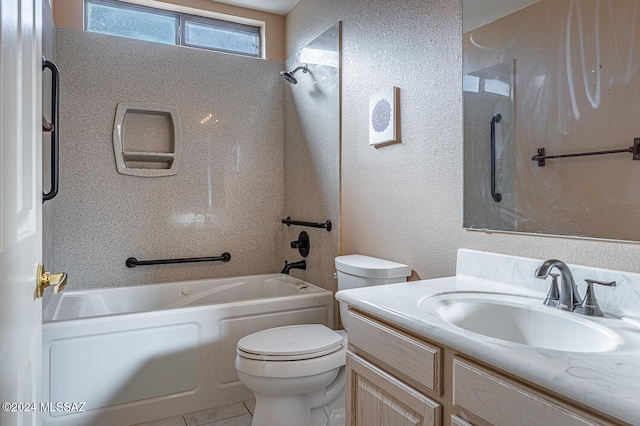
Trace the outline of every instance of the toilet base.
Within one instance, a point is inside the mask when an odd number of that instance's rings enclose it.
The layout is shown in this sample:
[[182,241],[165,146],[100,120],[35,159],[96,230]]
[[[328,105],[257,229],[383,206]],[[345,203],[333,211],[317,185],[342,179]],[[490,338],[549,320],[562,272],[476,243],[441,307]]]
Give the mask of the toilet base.
[[252,426],[271,426],[275,425],[286,426],[312,426],[311,419],[311,412],[307,395],[297,395],[285,397],[255,394],[256,404],[252,422]]
[[[344,417],[346,372],[344,366],[338,369],[311,377],[306,377],[304,381],[295,386],[296,392],[281,386],[284,382],[279,381],[263,380],[253,377],[250,383],[255,396],[256,402],[252,426],[344,426]],[[246,383],[249,377],[239,371],[239,376]]]
[[271,426],[275,425],[284,426],[345,426],[344,405],[344,401],[345,395],[343,390],[338,397],[331,404],[316,408],[310,408],[310,400],[309,395],[300,395],[288,397],[255,394],[256,404],[252,422],[252,426]]

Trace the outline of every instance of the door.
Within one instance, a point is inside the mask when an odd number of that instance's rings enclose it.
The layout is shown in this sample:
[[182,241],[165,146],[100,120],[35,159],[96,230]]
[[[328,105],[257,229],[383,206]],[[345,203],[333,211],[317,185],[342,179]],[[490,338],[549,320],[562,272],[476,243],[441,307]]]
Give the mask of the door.
[[42,122],[41,113],[42,60],[41,56],[42,0],[0,0],[0,404],[0,426],[35,425],[40,423],[39,407],[41,391],[41,299],[34,299],[37,266],[42,258],[42,187],[41,156]]

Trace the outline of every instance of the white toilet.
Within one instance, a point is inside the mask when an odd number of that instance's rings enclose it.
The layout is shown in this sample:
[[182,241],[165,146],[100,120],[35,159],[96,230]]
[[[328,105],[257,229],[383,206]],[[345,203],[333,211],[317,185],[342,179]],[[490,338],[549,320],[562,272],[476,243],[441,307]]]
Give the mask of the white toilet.
[[[347,345],[346,331],[334,331],[321,324],[308,324],[273,328],[248,335],[239,340],[235,365],[240,379],[246,387],[255,392],[256,404],[252,426],[333,426],[344,425],[345,387],[345,364]],[[404,282],[411,272],[410,266],[357,254],[337,257],[335,261],[339,290],[384,284]],[[340,302],[340,313],[346,330],[347,306]]]

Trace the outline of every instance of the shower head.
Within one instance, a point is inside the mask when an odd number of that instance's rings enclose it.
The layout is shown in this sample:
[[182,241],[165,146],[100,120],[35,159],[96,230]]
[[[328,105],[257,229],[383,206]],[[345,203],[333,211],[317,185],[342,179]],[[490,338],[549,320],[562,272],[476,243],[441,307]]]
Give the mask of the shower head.
[[287,71],[282,71],[280,72],[280,76],[289,83],[292,84],[297,84],[297,80],[294,76],[294,75],[298,70],[302,70],[304,72],[302,73],[307,73],[308,69],[307,64],[302,65],[304,66],[299,66],[295,69],[294,70],[289,72]]
[[281,71],[280,74],[281,77],[286,81],[291,84],[297,84],[297,80],[293,75],[293,73],[286,71]]

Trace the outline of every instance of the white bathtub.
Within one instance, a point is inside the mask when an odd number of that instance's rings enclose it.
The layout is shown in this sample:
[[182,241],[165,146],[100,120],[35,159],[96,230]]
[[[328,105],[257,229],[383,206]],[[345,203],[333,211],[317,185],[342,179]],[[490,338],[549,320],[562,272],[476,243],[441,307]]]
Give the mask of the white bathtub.
[[252,394],[239,382],[234,365],[237,341],[243,336],[263,329],[290,324],[318,323],[333,327],[333,296],[331,292],[284,274],[273,274],[103,289],[71,291],[52,297],[43,314],[43,401],[51,403],[51,411],[43,412],[43,425],[88,425],[123,426],[253,398]]

